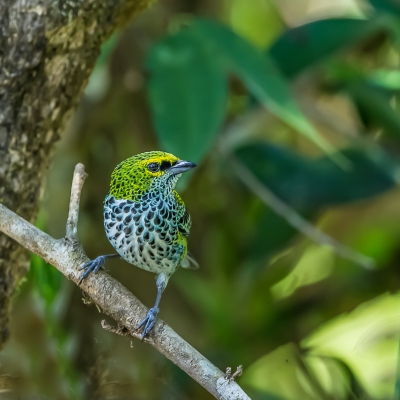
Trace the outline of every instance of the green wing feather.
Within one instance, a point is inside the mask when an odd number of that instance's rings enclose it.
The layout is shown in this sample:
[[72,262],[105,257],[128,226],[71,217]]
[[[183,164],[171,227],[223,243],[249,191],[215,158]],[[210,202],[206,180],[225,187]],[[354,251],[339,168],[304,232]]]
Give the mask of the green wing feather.
[[[179,232],[183,235],[182,238],[188,236],[190,232],[191,224],[191,219],[189,213],[188,213],[184,204],[178,193],[174,191],[175,197],[178,204],[178,226]],[[194,269],[198,269],[199,265],[192,255],[187,251],[184,256],[182,260],[180,265],[184,268]],[[185,241],[186,244],[186,238]]]

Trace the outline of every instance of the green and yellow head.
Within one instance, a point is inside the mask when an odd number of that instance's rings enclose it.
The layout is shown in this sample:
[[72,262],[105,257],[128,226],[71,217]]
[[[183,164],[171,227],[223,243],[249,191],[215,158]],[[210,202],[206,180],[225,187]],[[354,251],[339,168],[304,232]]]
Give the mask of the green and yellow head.
[[110,190],[110,194],[117,199],[127,199],[136,200],[139,195],[151,190],[169,192],[173,190],[181,173],[188,171],[197,165],[188,161],[181,160],[172,154],[159,151],[153,151],[138,154],[123,161],[115,168],[111,176]]

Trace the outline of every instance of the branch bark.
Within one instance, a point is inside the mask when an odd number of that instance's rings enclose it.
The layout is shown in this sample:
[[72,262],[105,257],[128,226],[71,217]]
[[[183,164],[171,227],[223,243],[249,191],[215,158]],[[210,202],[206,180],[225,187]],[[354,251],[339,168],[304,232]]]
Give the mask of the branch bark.
[[[54,148],[80,99],[103,43],[114,31],[149,5],[154,0],[0,0],[0,202],[31,222],[35,220],[46,172],[50,164]],[[9,301],[15,285],[24,275],[29,264],[29,254],[4,235],[0,235],[0,350],[8,336],[8,315]]]
[[[82,164],[78,164],[75,169],[71,195],[69,215],[67,223],[67,238],[56,239],[43,232],[4,206],[0,203],[0,230],[30,251],[41,257],[48,263],[54,266],[69,279],[78,284],[80,277],[79,266],[88,261],[83,249],[77,238],[77,225],[80,193],[86,175]],[[182,338],[162,320],[158,319],[150,336],[145,338],[145,342],[150,344],[172,361],[212,394],[215,398],[223,400],[250,400],[237,383],[228,377]],[[119,326],[115,333],[127,332],[130,336],[141,339],[141,333],[137,332],[135,328],[147,313],[147,308],[131,293],[124,286],[104,272],[89,275],[80,286],[91,300],[106,314],[113,318]]]

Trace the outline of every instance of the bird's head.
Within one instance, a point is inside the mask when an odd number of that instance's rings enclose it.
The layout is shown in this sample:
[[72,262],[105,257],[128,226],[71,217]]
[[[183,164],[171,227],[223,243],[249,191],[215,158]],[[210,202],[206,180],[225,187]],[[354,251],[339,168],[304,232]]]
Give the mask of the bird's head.
[[172,154],[159,151],[152,151],[139,154],[131,157],[120,163],[114,170],[111,176],[110,190],[110,194],[118,199],[128,199],[135,200],[141,195],[149,191],[153,191],[168,192],[173,190],[181,173],[188,171],[197,165],[188,161],[181,160]]

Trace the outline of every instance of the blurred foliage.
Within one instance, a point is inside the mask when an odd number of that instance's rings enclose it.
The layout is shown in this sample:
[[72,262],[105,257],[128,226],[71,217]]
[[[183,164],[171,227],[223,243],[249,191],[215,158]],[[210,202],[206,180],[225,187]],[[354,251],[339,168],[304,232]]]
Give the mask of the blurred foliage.
[[[60,144],[49,177],[38,225],[57,238],[64,235],[73,165],[83,161],[89,174],[83,193],[79,235],[90,258],[111,251],[102,229],[102,199],[108,190],[109,176],[116,164],[133,154],[160,148],[201,164],[180,187],[194,223],[188,246],[201,265],[200,271],[177,270],[163,296],[160,316],[221,369],[243,364],[245,372],[239,381],[255,400],[335,399],[390,399],[400,395],[399,361],[400,211],[399,171],[400,8],[397,0],[343,1],[311,0],[286,1],[256,0],[248,3],[240,0],[209,1],[162,0],[129,27],[111,38],[104,46],[80,106]],[[207,399],[211,396],[156,351],[142,343],[104,332],[99,323],[105,316],[83,302],[80,290],[35,256],[29,274],[14,300],[11,341],[0,355],[0,393],[8,398],[179,399]],[[154,276],[120,261],[109,261],[106,269],[149,306],[155,300]],[[351,252],[374,260],[375,270],[362,269],[356,257],[343,258],[336,245],[326,246],[322,231]],[[311,225],[314,241],[297,231],[308,232]],[[239,174],[239,166],[249,175]],[[276,197],[263,196],[264,190]]]

